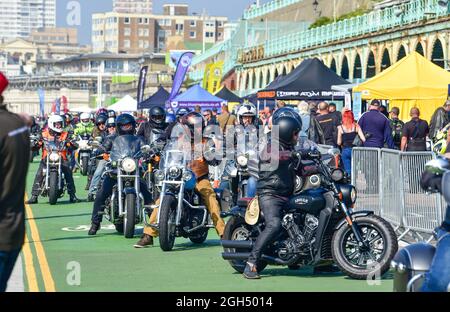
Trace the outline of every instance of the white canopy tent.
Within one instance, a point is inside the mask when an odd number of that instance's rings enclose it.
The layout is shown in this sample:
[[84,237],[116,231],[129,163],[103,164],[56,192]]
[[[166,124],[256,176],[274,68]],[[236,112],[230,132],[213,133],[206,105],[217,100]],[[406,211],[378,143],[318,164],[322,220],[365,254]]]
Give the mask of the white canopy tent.
[[127,95],[113,105],[108,107],[108,109],[113,110],[117,112],[134,112],[138,110],[137,105],[137,101],[130,96],[131,95]]

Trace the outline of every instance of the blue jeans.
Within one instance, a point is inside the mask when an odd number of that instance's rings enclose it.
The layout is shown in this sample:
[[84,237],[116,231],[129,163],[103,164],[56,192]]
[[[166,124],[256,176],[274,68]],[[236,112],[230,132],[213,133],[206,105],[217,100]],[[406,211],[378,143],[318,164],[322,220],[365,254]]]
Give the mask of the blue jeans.
[[257,184],[257,180],[255,177],[251,176],[250,176],[247,181],[247,192],[246,197],[250,198],[254,198],[256,195]]
[[100,183],[101,177],[104,171],[106,165],[106,161],[104,160],[100,160],[98,164],[92,179],[89,188],[89,194],[95,194],[97,190],[98,184]]
[[6,291],[7,283],[10,277],[14,267],[15,263],[20,252],[20,249],[16,250],[15,250],[8,252],[6,252],[0,251],[0,292],[4,292]]
[[351,170],[352,152],[352,148],[346,147],[347,148],[343,148],[341,158],[342,156],[342,161],[344,165],[344,169],[347,174],[350,175],[351,175]]
[[424,283],[422,287],[422,291],[427,292],[447,292],[448,288],[450,284],[450,267],[449,263],[450,259],[450,233],[448,233],[440,238],[436,248],[436,252],[431,265],[429,273],[426,275]]

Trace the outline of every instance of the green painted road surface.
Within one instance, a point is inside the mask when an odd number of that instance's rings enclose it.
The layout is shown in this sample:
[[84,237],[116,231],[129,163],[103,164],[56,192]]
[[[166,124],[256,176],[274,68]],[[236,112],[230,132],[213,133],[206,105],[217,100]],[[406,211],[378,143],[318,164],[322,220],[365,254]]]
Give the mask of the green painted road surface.
[[[142,233],[142,229],[138,230],[134,239],[129,240],[110,229],[102,229],[97,236],[87,236],[87,227],[90,223],[92,204],[85,201],[87,194],[84,188],[87,178],[75,173],[75,179],[78,197],[84,201],[77,204],[69,204],[67,195],[54,206],[48,205],[48,198],[39,197],[39,203],[31,207],[33,219],[28,212],[27,227],[27,237],[30,243],[26,244],[31,252],[22,255],[24,270],[24,283],[26,291],[57,291],[68,292],[89,291],[193,291],[197,292],[210,291],[214,292],[233,291],[288,291],[356,291],[375,292],[392,290],[392,276],[389,272],[377,285],[369,285],[367,281],[355,281],[339,273],[316,275],[312,275],[312,268],[304,268],[295,272],[283,267],[270,266],[263,272],[262,279],[254,281],[244,279],[241,274],[236,273],[220,256],[222,249],[215,231],[211,230],[207,242],[198,246],[185,239],[177,239],[175,249],[171,252],[162,252],[156,239],[154,247],[145,249],[134,249],[133,245]],[[34,162],[30,167],[27,183],[29,197],[38,162]],[[112,225],[105,221],[102,226],[107,227]],[[33,232],[33,226],[38,229]]]

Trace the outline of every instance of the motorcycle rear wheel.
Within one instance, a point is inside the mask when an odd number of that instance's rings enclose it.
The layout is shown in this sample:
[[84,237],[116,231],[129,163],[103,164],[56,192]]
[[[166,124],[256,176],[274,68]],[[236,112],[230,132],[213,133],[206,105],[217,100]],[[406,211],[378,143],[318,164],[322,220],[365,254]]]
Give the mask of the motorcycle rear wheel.
[[160,248],[164,251],[170,251],[173,249],[176,236],[176,227],[175,223],[176,215],[176,208],[177,202],[175,197],[169,195],[165,195],[161,204],[160,218],[159,223],[160,226],[159,233]]
[[[227,223],[224,231],[223,240],[248,240],[248,235],[250,232],[248,226],[243,218],[232,216]],[[233,269],[240,273],[244,272],[246,265],[246,260],[228,260]],[[261,260],[257,264],[257,271],[261,272],[267,267],[267,262]],[[224,252],[248,252],[251,250],[242,249],[228,248],[224,248]]]
[[189,237],[190,241],[195,244],[202,244],[207,238],[208,234],[208,230],[207,228],[202,230],[197,231],[197,234]]
[[380,278],[389,270],[391,261],[395,255],[398,249],[398,242],[393,228],[386,220],[374,215],[356,218],[355,222],[358,224],[364,240],[369,242],[370,250],[362,250],[358,245],[351,227],[346,225],[343,226],[334,233],[332,240],[332,255],[335,262],[342,272],[351,278],[360,280],[367,279]]

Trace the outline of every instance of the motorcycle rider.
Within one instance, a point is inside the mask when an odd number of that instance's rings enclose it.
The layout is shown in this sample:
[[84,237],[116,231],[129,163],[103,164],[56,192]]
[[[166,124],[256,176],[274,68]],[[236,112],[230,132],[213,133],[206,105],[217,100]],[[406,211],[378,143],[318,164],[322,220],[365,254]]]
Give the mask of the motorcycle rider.
[[80,116],[80,121],[77,125],[74,130],[74,134],[77,136],[92,136],[92,133],[94,128],[94,124],[90,122],[90,117],[91,117],[89,113],[82,113]]
[[[199,158],[195,158],[187,165],[190,167],[196,178],[196,183],[195,190],[199,193],[207,208],[210,214],[219,237],[222,238],[225,226],[224,220],[220,217],[220,206],[216,198],[216,194],[209,180],[209,165],[217,165],[216,161],[209,162],[202,156]],[[191,112],[181,118],[180,124],[189,130],[191,135],[191,149],[194,150],[194,139],[195,133],[199,134],[203,133],[203,119],[202,115],[196,112]],[[155,229],[146,226],[144,229],[144,233],[139,241],[133,246],[137,248],[141,248],[153,245],[153,239],[157,237],[158,233]],[[151,225],[157,222],[158,208],[154,208],[152,212],[149,222]],[[156,201],[155,205],[159,205],[159,201]],[[204,140],[202,144],[206,143]]]
[[[97,126],[93,129],[92,134],[92,138],[95,139],[100,137],[102,142],[107,136],[106,125],[107,119],[108,121],[108,116],[102,111],[101,113],[96,116],[95,125]],[[93,160],[92,159],[89,163],[88,175],[87,184],[85,189],[88,190],[91,184],[92,178],[97,166],[97,161]]]
[[[117,137],[116,132],[116,125],[115,118],[108,118],[106,125],[108,135],[102,143],[101,147],[93,152],[94,156],[99,155],[105,152],[109,152],[111,150],[113,141]],[[94,201],[95,195],[97,191],[97,188],[100,182],[101,177],[104,171],[106,163],[106,159],[101,159],[98,163],[96,169],[94,173],[89,187],[88,200],[90,202]]]
[[[104,212],[106,199],[111,196],[116,180],[115,180],[109,176],[106,176],[103,181],[101,188],[97,192],[93,208],[92,217],[91,219],[92,223],[88,235],[96,235],[97,231],[100,229],[100,225],[102,221],[102,216],[100,213]],[[117,136],[122,136],[129,135],[134,136],[136,129],[136,122],[133,116],[127,114],[123,114],[118,116],[116,120],[116,128]],[[151,200],[151,196],[149,192],[146,187],[145,183],[141,180],[141,185],[140,189],[144,198],[145,205],[150,204]],[[144,146],[144,141],[141,139],[141,146]],[[108,145],[104,147],[108,150]],[[112,146],[113,141],[110,140]]]
[[152,130],[154,129],[164,131],[168,125],[165,120],[166,118],[166,113],[164,109],[160,107],[152,107],[150,110],[150,114],[149,121],[141,123],[141,124],[136,135],[144,137],[147,144],[152,144]]
[[[437,241],[436,251],[429,272],[425,275],[425,280],[422,286],[422,291],[429,292],[445,292],[449,291],[448,287],[450,287],[450,267],[448,263],[450,256],[450,203],[448,203],[445,216],[443,223],[434,231],[434,235]],[[443,175],[431,173],[426,171],[422,176],[421,181],[421,187],[427,191],[442,193],[442,188],[450,188],[449,180],[443,180]],[[448,152],[443,160],[445,160],[445,166],[447,170],[450,170],[450,155]]]
[[[257,185],[257,191],[259,198],[259,205],[264,215],[266,222],[266,227],[258,237],[253,248],[244,271],[243,276],[248,279],[260,279],[257,266],[265,247],[269,245],[281,230],[281,222],[283,209],[287,202],[289,197],[293,195],[296,175],[294,168],[294,159],[293,154],[294,148],[298,141],[302,125],[299,120],[290,116],[283,116],[273,120],[273,126],[278,126],[278,137],[272,137],[268,139],[267,148],[260,153],[259,172],[259,179]],[[270,163],[272,157],[278,157],[278,164],[275,166]],[[278,155],[274,155],[271,147],[278,147]],[[262,170],[263,166],[270,166]]]
[[75,144],[69,141],[69,134],[63,130],[64,122],[63,118],[58,115],[49,116],[48,123],[48,128],[42,132],[42,139],[37,143],[38,147],[42,147],[42,158],[37,172],[35,178],[32,189],[32,197],[28,200],[27,204],[34,204],[38,203],[38,197],[40,193],[41,184],[44,178],[43,170],[46,166],[47,151],[43,147],[43,138],[52,141],[58,140],[59,142],[66,141],[65,148],[61,153],[62,159],[61,169],[67,183],[67,187],[70,198],[70,202],[73,203],[80,202],[76,196],[76,190],[72,174],[68,160],[68,153],[71,148],[75,148]]
[[[256,108],[254,104],[250,103],[246,103],[238,109],[237,117],[238,123],[241,127],[236,127],[235,134],[235,144],[243,144],[240,141],[240,136],[244,135],[245,139],[244,144],[248,145],[251,141],[252,137],[257,138],[257,134],[259,125],[256,116]],[[255,175],[250,175],[247,181],[247,194],[243,194],[244,197],[252,198],[256,196],[257,179]],[[238,178],[236,177],[231,180],[231,189],[233,194],[238,194]],[[244,133],[241,133],[243,129]]]

